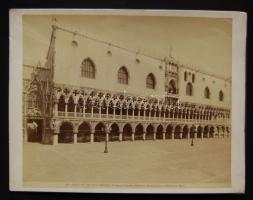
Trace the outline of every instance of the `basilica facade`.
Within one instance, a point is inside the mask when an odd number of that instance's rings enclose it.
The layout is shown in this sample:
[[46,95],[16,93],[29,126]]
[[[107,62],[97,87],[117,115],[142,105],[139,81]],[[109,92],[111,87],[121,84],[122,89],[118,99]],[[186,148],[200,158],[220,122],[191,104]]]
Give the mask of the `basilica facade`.
[[231,133],[230,109],[231,105],[231,81],[182,64],[170,55],[161,59],[109,43],[54,25],[52,25],[52,32],[46,57],[46,63],[38,63],[37,67],[23,63],[23,134],[25,142],[37,142],[45,144],[74,143],[89,143],[106,141],[110,142],[144,140],[168,140],[220,138],[229,137]]

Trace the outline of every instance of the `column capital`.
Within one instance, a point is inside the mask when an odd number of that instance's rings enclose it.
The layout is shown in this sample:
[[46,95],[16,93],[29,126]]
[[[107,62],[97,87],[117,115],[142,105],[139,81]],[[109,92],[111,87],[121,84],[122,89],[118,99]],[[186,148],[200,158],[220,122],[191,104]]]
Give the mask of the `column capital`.
[[94,134],[95,132],[95,128],[91,128],[90,132],[91,130],[91,134]]
[[53,135],[58,135],[59,133],[59,131],[55,129],[52,134]]
[[56,104],[60,103],[59,102],[59,99],[54,99],[53,103]]

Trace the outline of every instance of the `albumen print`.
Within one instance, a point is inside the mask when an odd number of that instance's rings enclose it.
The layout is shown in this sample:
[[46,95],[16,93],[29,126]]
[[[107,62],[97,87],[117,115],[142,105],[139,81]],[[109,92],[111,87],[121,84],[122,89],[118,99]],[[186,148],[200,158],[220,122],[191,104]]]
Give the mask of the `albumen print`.
[[[19,23],[20,27],[11,29],[11,36],[19,35],[12,42],[11,53],[20,51],[15,59],[21,58],[18,62],[10,62],[12,70],[18,65],[19,79],[12,82],[20,83],[18,94],[20,101],[19,107],[19,134],[13,130],[10,134],[19,145],[9,149],[12,157],[19,147],[21,157],[15,161],[22,168],[17,171],[11,171],[11,187],[18,190],[84,192],[159,192],[163,193],[178,192],[242,192],[244,187],[243,158],[239,158],[234,165],[231,158],[239,153],[243,156],[243,142],[244,132],[234,132],[237,125],[233,123],[234,110],[233,105],[236,96],[242,91],[234,90],[233,79],[234,71],[240,64],[234,66],[234,53],[233,46],[239,44],[233,41],[236,34],[234,21],[238,19],[245,23],[245,15],[241,13],[211,12],[205,15],[201,12],[139,11],[102,10],[54,11],[41,10],[37,11],[13,10],[13,24]],[[239,164],[241,168],[237,171],[240,176],[237,181],[238,187],[234,187],[234,168]],[[244,87],[243,75],[238,74],[239,82],[238,87]],[[236,50],[244,53],[245,43]],[[241,146],[233,146],[235,138]],[[243,31],[238,37],[245,39]],[[241,69],[245,70],[242,58]],[[239,114],[244,112],[242,104]],[[237,121],[242,128],[244,122]],[[14,48],[18,44],[18,49]]]

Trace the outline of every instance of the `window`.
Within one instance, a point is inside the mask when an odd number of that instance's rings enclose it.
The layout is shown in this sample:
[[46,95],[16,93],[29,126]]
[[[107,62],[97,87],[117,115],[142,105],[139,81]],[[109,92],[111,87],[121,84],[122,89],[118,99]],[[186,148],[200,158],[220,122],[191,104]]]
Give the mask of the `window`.
[[210,91],[208,87],[206,87],[204,91],[204,96],[206,99],[210,99]]
[[65,100],[63,95],[61,95],[58,103],[58,111],[62,111],[63,113],[65,110]]
[[224,95],[222,91],[220,91],[219,94],[219,101],[223,101],[224,99]]
[[128,84],[128,74],[127,70],[124,66],[122,67],[118,70],[118,83],[124,84]]
[[38,92],[31,92],[28,97],[28,107],[31,108],[36,108],[40,110],[41,110],[42,105],[42,101],[41,97]]
[[192,83],[196,82],[195,81],[195,74],[192,74]]
[[187,72],[184,72],[184,80],[187,81]]
[[156,88],[155,87],[155,78],[153,74],[151,73],[147,76],[146,81],[146,87],[152,89]]
[[193,87],[191,83],[189,82],[186,86],[186,95],[188,96],[192,96],[193,94]]
[[94,64],[91,59],[88,58],[86,59],[82,62],[81,69],[81,75],[82,77],[93,78],[94,80],[95,76],[95,68]]
[[176,94],[176,85],[174,80],[171,80],[169,83],[168,89],[168,93]]
[[74,100],[72,96],[70,96],[68,100],[68,105],[67,109],[68,107],[68,112],[74,112],[74,109],[75,105]]

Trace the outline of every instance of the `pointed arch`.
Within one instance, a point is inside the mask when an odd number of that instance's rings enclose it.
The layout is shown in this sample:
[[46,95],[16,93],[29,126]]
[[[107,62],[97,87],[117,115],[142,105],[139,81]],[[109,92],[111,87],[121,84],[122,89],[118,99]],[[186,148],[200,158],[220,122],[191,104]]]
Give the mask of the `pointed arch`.
[[155,129],[153,125],[151,124],[149,124],[146,129],[146,140],[153,140],[154,139],[154,135]]
[[128,123],[124,125],[123,130],[123,139],[124,141],[133,139],[131,137],[132,132],[132,128],[131,124]]
[[85,121],[81,123],[78,128],[77,139],[78,144],[79,142],[81,143],[90,142],[90,140],[91,126],[87,121],[86,123]]
[[135,133],[134,138],[136,140],[142,140],[143,138],[144,128],[142,124],[138,124],[135,129]]
[[203,136],[204,138],[208,138],[209,128],[210,127],[206,126],[204,127]]
[[166,139],[172,139],[173,129],[173,125],[171,124],[169,124],[166,129],[165,138]]
[[219,101],[224,101],[224,94],[222,90],[220,90],[219,93]]
[[77,112],[82,113],[83,111],[84,105],[85,107],[83,97],[79,97],[77,104]]
[[182,126],[178,125],[176,125],[174,129],[174,139],[182,139],[180,138],[180,134],[182,131]]
[[105,141],[106,137],[106,133],[105,131],[106,127],[104,123],[103,122],[99,122],[95,127],[94,140],[96,142],[98,142]]
[[42,114],[44,106],[43,105],[43,96],[41,88],[41,84],[37,79],[35,75],[33,82],[32,80],[31,82],[28,90],[27,99],[27,105],[28,111],[27,111],[29,114],[29,109],[34,110],[36,110],[36,114]]
[[75,105],[73,96],[71,95],[68,100],[68,112],[74,112],[74,109]]
[[186,95],[189,96],[193,96],[193,88],[192,83],[188,82],[186,86]]
[[74,141],[74,131],[73,133],[74,129],[73,124],[67,121],[66,122],[62,122],[60,126],[58,138],[58,143],[73,143]]
[[28,108],[35,108],[39,110],[40,111],[42,111],[42,95],[37,91],[31,91],[28,95]]
[[90,78],[94,79],[95,77],[95,65],[93,61],[89,58],[85,58],[87,59],[84,59],[81,65],[81,76],[83,77]]
[[119,125],[117,123],[113,123],[110,128],[109,141],[119,141]]
[[192,83],[196,82],[195,81],[195,74],[193,72],[192,77]]
[[187,72],[185,70],[184,75],[184,80],[187,81]]
[[118,83],[124,84],[128,84],[129,76],[127,68],[124,66],[122,66],[118,71]]
[[153,74],[154,73],[149,73],[146,78],[146,87],[151,89],[155,89],[156,82],[155,77]]
[[188,125],[186,125],[183,127],[182,138],[187,138],[188,137],[189,129]]
[[204,98],[209,99],[210,99],[210,91],[208,87],[205,87],[204,94]]
[[202,136],[201,135],[203,131],[204,128],[202,126],[198,126],[197,131],[197,138],[201,138]]
[[162,124],[160,124],[157,128],[156,135],[156,139],[163,139],[164,126],[163,128]]
[[65,98],[63,94],[62,94],[59,99],[58,104],[58,111],[63,112],[65,111]]
[[195,125],[192,125],[190,128],[190,138],[194,138],[195,136],[195,134],[197,130]]
[[176,94],[176,84],[174,79],[173,79],[171,80],[170,81],[168,87],[168,93]]

